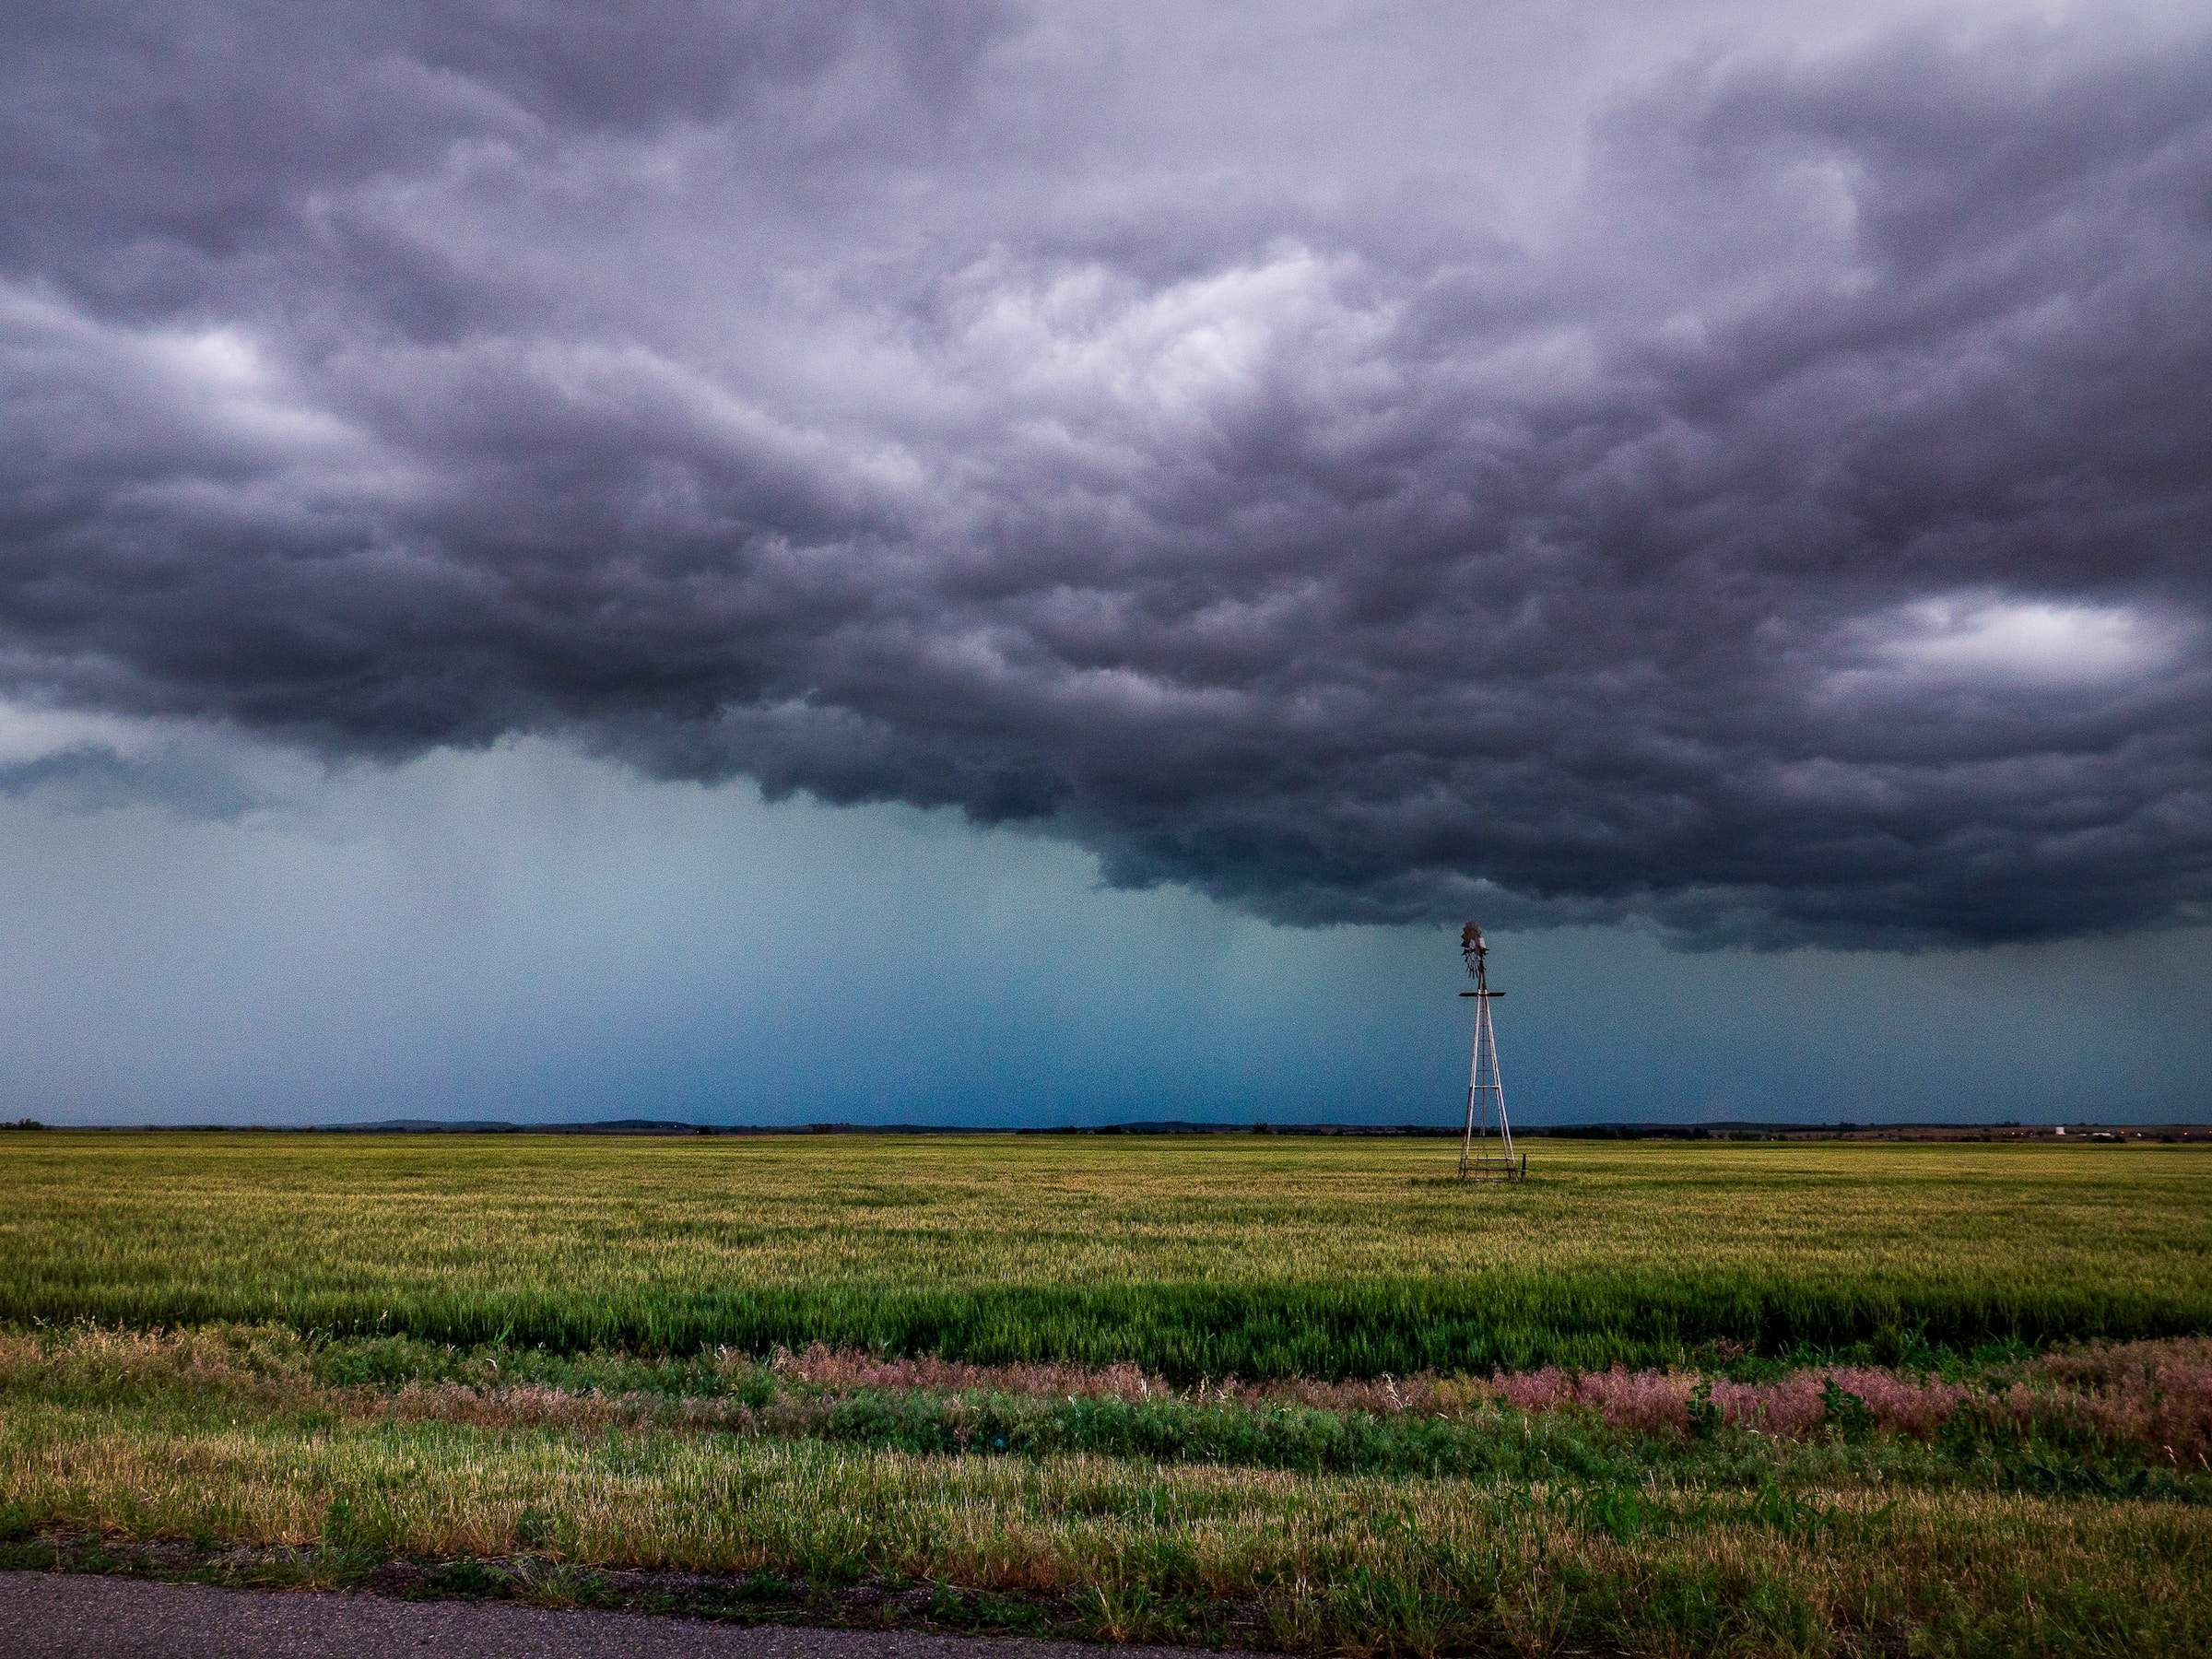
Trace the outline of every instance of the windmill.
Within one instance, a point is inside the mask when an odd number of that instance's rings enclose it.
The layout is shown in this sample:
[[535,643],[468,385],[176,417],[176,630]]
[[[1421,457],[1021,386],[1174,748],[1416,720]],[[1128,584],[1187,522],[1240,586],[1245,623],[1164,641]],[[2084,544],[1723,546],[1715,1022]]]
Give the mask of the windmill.
[[1459,1173],[1462,1180],[1518,1182],[1526,1178],[1525,1154],[1516,1160],[1503,1096],[1490,1004],[1504,993],[1489,989],[1487,981],[1488,946],[1478,926],[1470,922],[1463,927],[1461,944],[1464,965],[1476,988],[1459,994],[1476,1001],[1476,1021]]

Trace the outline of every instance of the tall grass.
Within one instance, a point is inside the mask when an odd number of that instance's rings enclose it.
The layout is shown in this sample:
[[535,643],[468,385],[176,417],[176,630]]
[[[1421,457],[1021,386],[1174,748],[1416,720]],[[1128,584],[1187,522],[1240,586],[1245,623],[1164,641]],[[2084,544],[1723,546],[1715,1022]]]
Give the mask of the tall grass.
[[1326,1376],[1670,1363],[1700,1352],[1817,1349],[1887,1362],[1945,1347],[2184,1335],[2212,1329],[2212,1155],[2192,1147],[1544,1145],[1528,1186],[1472,1192],[1433,1179],[1450,1161],[1435,1144],[1275,1139],[924,1141],[813,1138],[622,1141],[53,1135],[15,1141],[0,1158],[0,1321],[102,1320],[141,1325],[278,1321],[305,1332],[668,1352],[827,1345],[994,1362],[1130,1360],[1173,1378]]
[[2212,1340],[2145,1343],[1995,1367],[1969,1384],[1851,1367],[1796,1371],[1756,1385],[1673,1372],[1512,1373],[1490,1381],[1416,1377],[1386,1382],[1230,1382],[1182,1390],[1125,1365],[1090,1372],[1065,1366],[982,1367],[815,1350],[759,1363],[721,1355],[705,1363],[618,1355],[557,1356],[539,1350],[443,1348],[401,1337],[312,1344],[279,1327],[216,1326],[162,1334],[81,1326],[0,1335],[0,1404],[234,1406],[321,1420],[385,1418],[500,1428],[665,1429],[766,1438],[830,1440],[920,1452],[1020,1455],[1087,1453],[1161,1462],[1477,1478],[1692,1479],[1709,1486],[1774,1480],[2074,1491],[2212,1504]]
[[695,1573],[811,1618],[920,1602],[953,1622],[1313,1653],[2186,1653],[2212,1651],[2212,1363],[2201,1337],[2212,1329],[2212,1153],[2193,1147],[1542,1145],[1526,1187],[1462,1190],[1440,1144],[1289,1140],[429,1139],[49,1134],[0,1146],[0,1565],[93,1564],[131,1544],[227,1571],[258,1549],[320,1582],[357,1583],[400,1556],[459,1589],[517,1582],[559,1595],[620,1572]]
[[924,1583],[1019,1598],[1088,1634],[1355,1653],[2122,1653],[2189,1655],[2212,1643],[2212,1508],[1877,1485],[1712,1487],[1628,1465],[1507,1480],[1363,1476],[1043,1453],[1027,1457],[945,1456],[817,1440],[767,1440],[719,1434],[306,1418],[227,1400],[151,1398],[97,1406],[14,1401],[1,1421],[0,1561],[37,1565],[42,1536],[96,1531],[112,1539],[181,1539],[215,1555],[240,1545],[314,1547],[338,1583],[388,1559],[532,1558],[570,1567],[780,1577],[815,1586]]

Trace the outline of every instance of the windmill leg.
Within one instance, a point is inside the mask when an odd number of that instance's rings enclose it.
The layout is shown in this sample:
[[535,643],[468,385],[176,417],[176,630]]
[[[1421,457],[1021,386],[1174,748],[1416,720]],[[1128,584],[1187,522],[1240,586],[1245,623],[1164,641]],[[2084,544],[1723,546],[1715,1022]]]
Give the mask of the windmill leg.
[[1467,1091],[1465,1123],[1463,1134],[1463,1145],[1459,1169],[1460,1178],[1464,1181],[1468,1177],[1474,1145],[1480,1055],[1480,1022],[1478,1014],[1476,1039],[1470,1065],[1470,1079]]
[[1502,1080],[1494,1030],[1486,1000],[1484,1011],[1484,1024],[1489,1041],[1490,1070],[1492,1084],[1495,1093],[1502,1150],[1509,1162],[1513,1157],[1513,1146],[1503,1098]]

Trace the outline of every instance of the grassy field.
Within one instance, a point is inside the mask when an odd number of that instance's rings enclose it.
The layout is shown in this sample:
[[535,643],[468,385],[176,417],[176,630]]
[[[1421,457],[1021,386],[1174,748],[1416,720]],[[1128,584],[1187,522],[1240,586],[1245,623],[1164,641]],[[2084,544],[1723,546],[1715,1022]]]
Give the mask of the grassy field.
[[302,1331],[670,1351],[824,1342],[989,1359],[1133,1360],[1172,1377],[1378,1374],[1565,1364],[1669,1363],[1717,1343],[1780,1354],[1803,1346],[1896,1359],[1924,1349],[2212,1330],[2212,1154],[2192,1147],[1540,1143],[1528,1185],[1470,1193],[1445,1180],[1453,1154],[1442,1143],[1246,1137],[897,1140],[842,1138],[645,1140],[53,1134],[21,1137],[0,1152],[0,1321],[96,1319],[138,1325],[275,1320]]
[[44,1133],[0,1141],[0,1564],[86,1566],[862,1623],[914,1623],[1324,1653],[2201,1653],[2212,1638],[2212,1151],[2177,1147],[1537,1144],[1525,1189],[1460,1190],[1443,1144],[1397,1141],[374,1138]]

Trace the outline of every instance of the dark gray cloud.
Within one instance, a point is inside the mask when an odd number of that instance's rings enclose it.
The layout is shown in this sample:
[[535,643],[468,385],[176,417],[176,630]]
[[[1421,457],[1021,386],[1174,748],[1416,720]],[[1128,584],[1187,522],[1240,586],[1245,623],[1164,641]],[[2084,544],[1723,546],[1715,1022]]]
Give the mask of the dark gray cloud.
[[2212,28],[2102,7],[2079,23],[1890,21],[1846,41],[1765,6],[1565,32],[1544,7],[1308,15],[885,4],[841,8],[657,6],[617,25],[536,21],[527,6],[12,8],[0,51],[0,687],[20,702],[226,724],[339,756],[393,757],[543,732],[674,777],[755,776],[769,791],[947,806],[1077,839],[1116,884],[1177,881],[1279,920],[1649,918],[1688,943],[1985,941],[2205,920],[2212,900]]

